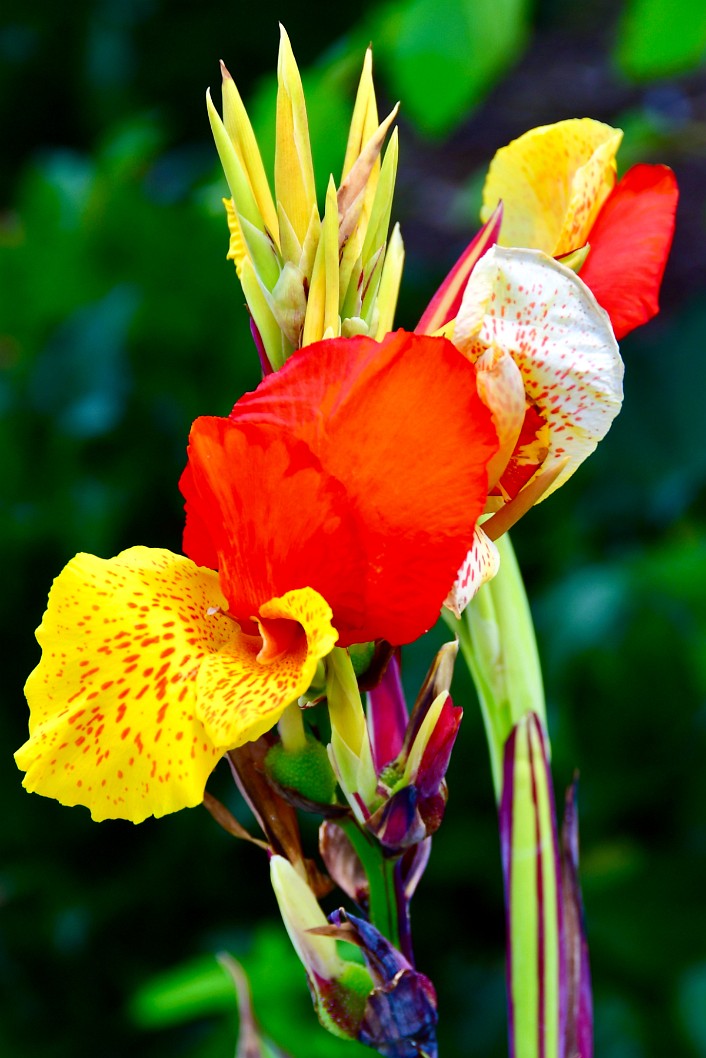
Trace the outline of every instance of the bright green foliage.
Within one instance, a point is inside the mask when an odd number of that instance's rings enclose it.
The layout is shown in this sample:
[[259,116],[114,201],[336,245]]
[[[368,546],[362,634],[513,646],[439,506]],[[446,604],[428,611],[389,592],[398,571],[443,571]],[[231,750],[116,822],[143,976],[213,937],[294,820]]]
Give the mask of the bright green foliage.
[[695,0],[629,0],[623,13],[616,48],[616,57],[621,68],[632,79],[642,81],[687,72],[701,66],[706,60],[706,5]]
[[374,39],[395,95],[403,101],[403,111],[423,133],[434,136],[445,135],[458,124],[520,55],[527,38],[527,0],[412,0],[408,3],[394,3],[384,9],[374,24]]

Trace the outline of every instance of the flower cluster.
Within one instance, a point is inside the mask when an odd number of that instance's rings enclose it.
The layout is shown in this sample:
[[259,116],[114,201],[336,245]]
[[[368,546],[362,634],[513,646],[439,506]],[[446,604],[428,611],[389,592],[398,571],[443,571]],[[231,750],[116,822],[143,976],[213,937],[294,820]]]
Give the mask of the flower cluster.
[[[619,132],[587,118],[533,130],[496,154],[484,190],[483,227],[437,292],[413,333],[392,329],[404,253],[398,228],[389,230],[398,149],[393,114],[379,122],[367,52],[339,184],[331,176],[322,215],[317,205],[304,95],[289,41],[283,32],[279,57],[274,194],[270,188],[250,123],[232,77],[223,68],[223,117],[208,98],[209,117],[228,184],[229,252],[245,294],[264,377],[257,389],[237,400],[228,416],[199,417],[192,425],[180,488],[185,500],[184,555],[137,545],[110,559],[78,554],[56,578],[39,631],[42,659],[26,684],[31,733],[16,755],[27,789],[90,809],[95,820],[118,817],[137,822],[204,802],[234,834],[240,826],[204,791],[209,774],[224,756],[263,829],[275,891],[288,931],[305,966],[320,1019],[335,1033],[358,1038],[393,1058],[435,1053],[436,1001],[432,985],[414,968],[408,908],[447,804],[445,773],[463,713],[449,695],[456,646],[442,649],[410,714],[401,691],[397,647],[415,641],[435,623],[443,606],[459,616],[500,565],[495,541],[528,509],[567,480],[605,435],[622,402],[622,368],[616,338],[653,315],[672,231],[676,194],[673,175],[662,166],[638,166],[615,184]],[[323,815],[320,852],[327,874],[303,854],[294,808]],[[323,916],[316,899],[336,883],[354,902],[358,912]],[[359,946],[365,965],[340,959],[338,938]],[[512,785],[504,790],[502,826],[512,832]],[[508,761],[522,741],[517,728],[508,742]],[[530,724],[528,736],[542,749],[542,733]]]

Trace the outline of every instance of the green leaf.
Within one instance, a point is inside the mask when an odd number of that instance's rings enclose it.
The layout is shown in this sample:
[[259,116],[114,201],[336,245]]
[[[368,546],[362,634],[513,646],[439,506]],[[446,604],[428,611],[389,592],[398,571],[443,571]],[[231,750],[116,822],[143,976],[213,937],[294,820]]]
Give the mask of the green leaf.
[[[281,924],[263,923],[256,931],[248,950],[235,952],[248,977],[255,1015],[265,1038],[275,1041],[295,1058],[363,1058],[371,1053],[355,1042],[332,1037],[318,1023],[307,987],[305,973]],[[133,1022],[143,1029],[162,1029],[212,1015],[228,1015],[237,1022],[237,1001],[232,979],[217,962],[214,954],[193,959],[146,982],[133,996],[128,1011]]]
[[635,80],[647,80],[689,71],[701,65],[706,59],[706,5],[689,0],[628,0],[620,26],[616,47],[616,58],[623,72]]
[[396,3],[385,8],[375,29],[376,53],[392,83],[394,94],[403,100],[403,113],[412,119],[424,133],[433,136],[444,135],[461,121],[519,56],[527,39],[527,0],[413,0],[406,3]]
[[189,961],[151,980],[141,987],[130,1004],[130,1013],[133,1020],[143,1027],[158,1028],[190,1020],[205,1015],[234,1010],[235,996],[232,981],[226,972],[217,962],[214,956],[208,955]]

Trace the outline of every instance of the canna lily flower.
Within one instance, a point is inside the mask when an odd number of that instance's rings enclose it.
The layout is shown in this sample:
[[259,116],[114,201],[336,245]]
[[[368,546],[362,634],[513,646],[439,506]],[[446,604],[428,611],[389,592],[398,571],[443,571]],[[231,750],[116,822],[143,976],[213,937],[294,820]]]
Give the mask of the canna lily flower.
[[500,202],[504,203],[502,228],[498,241],[503,245],[540,249],[551,256],[572,259],[601,305],[609,312],[617,339],[652,318],[658,311],[658,294],[673,235],[678,191],[674,173],[664,165],[636,165],[616,184],[616,155],[623,133],[593,119],[569,119],[533,129],[498,151],[490,165],[484,189],[481,218],[487,222]]
[[38,636],[44,655],[25,686],[30,706],[30,738],[15,756],[27,788],[67,803],[87,805],[95,819],[122,817],[136,822],[200,803],[208,776],[222,754],[259,737],[308,689],[319,663],[335,646],[383,638],[396,645],[413,640],[433,624],[457,568],[472,541],[474,522],[486,504],[487,466],[497,447],[492,418],[476,393],[474,368],[449,341],[397,332],[379,343],[367,338],[332,340],[304,349],[237,403],[229,418],[200,418],[193,425],[182,488],[187,502],[186,557],[139,546],[108,560],[79,554],[56,579]]
[[278,64],[274,196],[270,188],[252,127],[233,78],[222,63],[222,119],[207,93],[208,116],[231,196],[225,203],[230,234],[228,257],[233,260],[268,365],[276,370],[297,348],[327,338],[363,334],[380,339],[391,330],[401,276],[404,253],[398,227],[388,234],[397,163],[397,132],[393,132],[383,157],[382,148],[397,112],[397,107],[380,123],[372,80],[372,53],[368,48],[357,94],[340,181],[330,176],[323,215],[318,208],[305,99],[300,74],[286,33],[282,27]]

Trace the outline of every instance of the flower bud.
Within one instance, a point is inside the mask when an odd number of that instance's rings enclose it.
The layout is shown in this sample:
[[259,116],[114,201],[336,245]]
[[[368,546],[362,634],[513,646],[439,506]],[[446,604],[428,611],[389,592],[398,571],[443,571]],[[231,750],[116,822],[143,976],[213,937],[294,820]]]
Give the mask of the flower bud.
[[279,856],[273,856],[270,863],[272,884],[284,923],[293,945],[306,971],[313,1002],[322,1025],[335,1035],[346,1038],[356,1038],[363,1019],[367,1000],[373,988],[373,977],[360,963],[344,960],[338,953],[336,940],[330,935],[328,923],[310,887],[289,861]]

